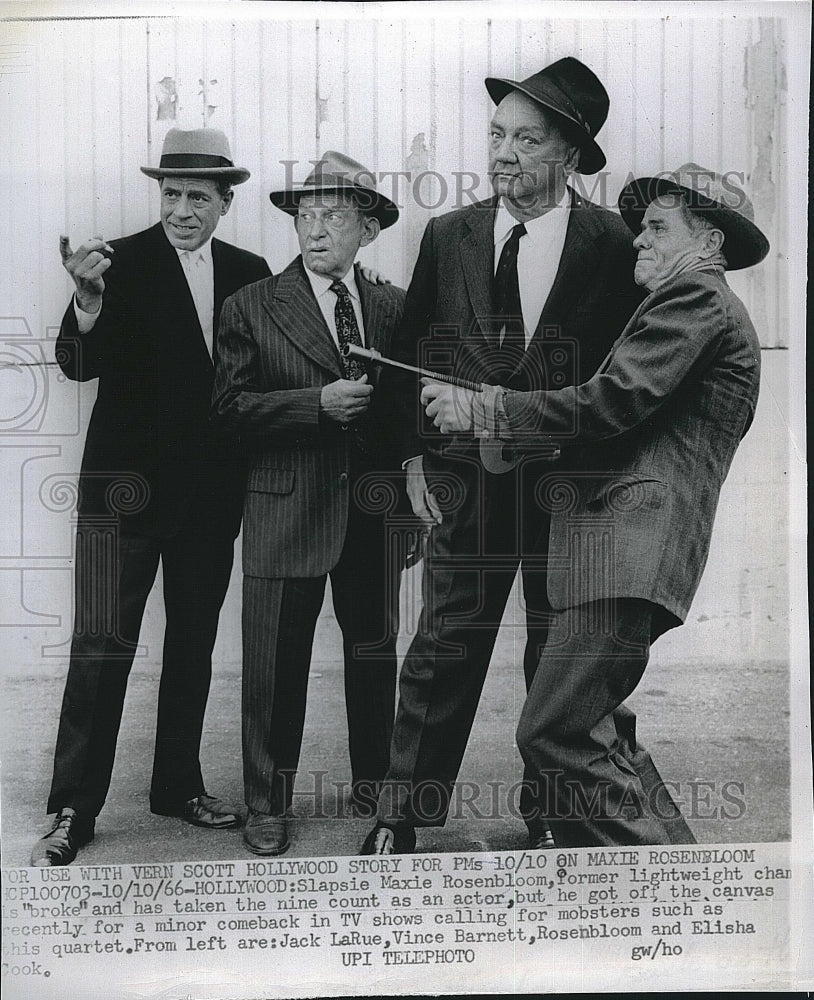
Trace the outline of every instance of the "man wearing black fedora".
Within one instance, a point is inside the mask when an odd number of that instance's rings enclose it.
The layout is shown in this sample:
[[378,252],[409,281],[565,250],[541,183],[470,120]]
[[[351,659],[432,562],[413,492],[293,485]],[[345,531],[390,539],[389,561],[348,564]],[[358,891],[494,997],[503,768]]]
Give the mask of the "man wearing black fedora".
[[553,471],[541,485],[541,496],[551,511],[549,597],[557,614],[520,719],[516,740],[528,768],[546,786],[549,822],[559,847],[693,842],[693,837],[636,736],[635,715],[622,704],[639,683],[648,661],[650,646],[661,634],[685,621],[705,565],[720,491],[739,443],[753,420],[759,387],[761,346],[745,308],[726,282],[725,271],[754,266],[768,254],[769,243],[755,224],[751,201],[733,180],[689,162],[668,176],[639,178],[623,188],[618,202],[622,217],[635,235],[635,281],[649,293],[594,376],[583,385],[550,391],[497,389],[487,407],[464,389],[453,399],[436,385],[426,385],[421,396],[428,415],[444,434],[483,432],[518,447],[527,439],[569,440],[580,448],[581,476]]
[[[593,72],[576,58],[561,59],[524,81],[488,78],[485,85],[496,106],[489,129],[489,171],[495,197],[429,221],[406,299],[400,360],[446,371],[474,382],[498,383],[526,391],[579,383],[592,375],[641,298],[632,279],[633,254],[627,230],[618,215],[585,200],[567,183],[571,173],[594,174],[606,163],[596,138],[609,113],[609,96]],[[408,852],[415,844],[415,826],[443,825],[510,590],[520,566],[526,610],[525,681],[530,685],[547,638],[552,613],[545,590],[549,515],[539,504],[536,484],[550,469],[556,452],[544,441],[526,441],[511,471],[501,474],[488,471],[470,434],[443,440],[420,412],[418,384],[399,386],[408,404],[403,416],[399,458],[405,461],[412,509],[432,526],[424,572],[425,603],[419,627],[402,667],[391,766],[379,800],[378,823],[364,843],[362,853]],[[533,848],[550,846],[550,835],[535,796],[534,778],[528,774],[520,804]],[[558,462],[568,464],[567,448]]]
[[230,209],[233,185],[247,181],[250,172],[234,165],[226,136],[214,129],[168,131],[159,166],[140,168],[161,186],[160,222],[143,232],[108,243],[95,237],[73,251],[66,236],[60,239],[61,260],[75,283],[75,294],[63,318],[56,346],[57,362],[72,380],[98,379],[98,394],[88,428],[79,483],[74,634],[58,733],[48,811],[57,814],[52,830],[33,848],[32,865],[69,865],[79,848],[94,838],[95,822],[108,792],[128,677],[136,650],[145,605],[161,561],[166,622],[150,800],[153,813],[181,817],[195,825],[216,829],[238,825],[236,809],[207,794],[201,772],[199,752],[218,618],[229,580],[241,511],[246,466],[232,437],[209,427],[208,414],[219,341],[219,316],[224,299],[240,287],[270,274],[264,259],[212,237],[219,220]]
[[356,252],[397,221],[398,208],[375,189],[370,171],[343,154],[326,151],[302,184],[270,195],[273,204],[294,218],[301,254],[280,274],[240,290],[225,303],[213,402],[215,421],[240,435],[251,450],[243,529],[243,747],[245,792],[249,815],[243,835],[247,849],[258,855],[280,855],[290,846],[286,818],[290,809],[303,734],[309,668],[315,627],[329,575],[335,614],[343,635],[345,696],[352,777],[352,801],[370,813],[388,764],[395,705],[397,605],[401,561],[395,554],[387,523],[399,496],[388,475],[393,461],[386,435],[389,422],[375,385],[355,360],[341,355],[343,345],[366,346],[388,355],[402,312],[404,292],[392,286],[371,284],[354,264]]

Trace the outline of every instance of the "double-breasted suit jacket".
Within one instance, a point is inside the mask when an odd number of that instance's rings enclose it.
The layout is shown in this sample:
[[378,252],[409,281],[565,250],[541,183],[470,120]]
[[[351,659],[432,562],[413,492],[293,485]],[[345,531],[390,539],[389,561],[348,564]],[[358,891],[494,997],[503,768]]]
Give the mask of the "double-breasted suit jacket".
[[[255,812],[281,816],[290,806],[302,739],[311,648],[327,574],[331,576],[334,611],[343,634],[345,691],[354,797],[370,801],[387,768],[395,699],[398,582],[402,563],[393,554],[387,516],[397,503],[397,486],[386,475],[397,467],[388,444],[389,421],[376,387],[368,414],[355,423],[341,427],[319,411],[323,387],[345,377],[340,356],[298,256],[282,273],[243,289],[224,306],[223,333],[213,401],[214,419],[240,434],[250,456],[243,529],[244,608],[243,621],[243,748],[246,803]],[[404,292],[396,287],[365,282],[357,268],[355,278],[360,297],[366,345],[387,355],[401,316]]]
[[[537,483],[552,470],[550,441],[525,438],[519,466],[504,476],[486,473],[471,435],[442,436],[424,416],[415,384],[405,390],[403,378],[398,380],[400,397],[410,401],[402,416],[399,458],[423,454],[428,487],[439,495],[444,519],[432,528],[425,565],[426,601],[420,626],[402,668],[391,774],[396,802],[381,805],[381,820],[443,823],[448,805],[442,793],[433,811],[430,794],[425,795],[420,817],[400,791],[412,781],[419,802],[419,784],[450,789],[461,761],[505,606],[519,564],[522,570],[528,636],[524,658],[525,681],[530,682],[546,640],[550,616],[545,577],[549,516],[537,499]],[[504,318],[495,315],[493,300],[495,198],[435,218],[428,224],[407,296],[399,346],[402,360],[478,382],[506,384],[525,391],[578,383],[592,376],[643,296],[632,280],[634,256],[631,234],[618,215],[590,203],[572,190],[565,239],[553,284],[521,363],[508,376],[499,367],[498,334]]]
[[[198,757],[218,616],[228,586],[245,485],[245,463],[233,436],[211,427],[208,420],[214,370],[182,263],[159,223],[144,231],[112,242],[112,263],[106,273],[102,308],[91,330],[80,334],[72,302],[64,315],[56,346],[57,360],[69,379],[98,379],[98,393],[88,427],[80,475],[76,553],[76,613],[70,663],[60,719],[49,812],[70,805],[85,816],[98,814],[109,786],[128,675],[136,648],[145,605],[161,561],[166,622],[151,796],[154,811],[179,813],[185,801],[205,791]],[[246,283],[270,273],[262,258],[213,238],[211,245],[214,286],[213,339],[217,355],[220,311],[225,298]]]
[[[323,386],[344,377],[342,362],[298,257],[282,273],[245,288],[228,302],[224,310],[224,339],[220,352],[214,399],[216,423],[238,432],[248,451],[249,466],[244,514],[243,573],[258,577],[311,577],[324,575],[337,564],[344,541],[352,486],[350,468],[353,437],[349,428],[341,428],[320,417],[320,397]],[[370,284],[357,271],[356,280],[360,295],[367,346],[387,355],[401,315],[404,292],[394,286]],[[399,468],[386,449],[389,437],[387,424],[375,392],[372,407],[364,423],[369,442],[371,472]],[[375,369],[368,376],[376,384]]]

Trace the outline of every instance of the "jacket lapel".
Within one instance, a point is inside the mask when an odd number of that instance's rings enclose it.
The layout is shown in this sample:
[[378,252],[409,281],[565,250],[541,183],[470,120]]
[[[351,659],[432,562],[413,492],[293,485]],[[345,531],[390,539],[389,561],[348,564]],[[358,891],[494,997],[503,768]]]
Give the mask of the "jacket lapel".
[[492,200],[474,205],[466,221],[471,232],[461,240],[460,247],[461,261],[465,282],[473,311],[477,319],[479,330],[486,342],[490,344],[490,319],[493,312],[491,291],[494,260],[494,222],[497,200]]
[[375,349],[386,355],[390,348],[391,336],[394,324],[394,316],[390,295],[380,286],[372,284],[363,278],[358,267],[355,267],[355,278],[361,301],[365,344],[367,348]]
[[151,246],[144,260],[150,262],[153,269],[150,293],[161,310],[164,323],[184,355],[191,354],[192,359],[205,361],[211,367],[212,363],[207,350],[193,297],[177,252],[165,235],[159,222],[149,230]]
[[338,378],[343,376],[341,360],[309,282],[304,273],[301,257],[299,255],[279,276],[270,298],[263,301],[263,306],[278,330],[300,351],[308,356],[312,361]]

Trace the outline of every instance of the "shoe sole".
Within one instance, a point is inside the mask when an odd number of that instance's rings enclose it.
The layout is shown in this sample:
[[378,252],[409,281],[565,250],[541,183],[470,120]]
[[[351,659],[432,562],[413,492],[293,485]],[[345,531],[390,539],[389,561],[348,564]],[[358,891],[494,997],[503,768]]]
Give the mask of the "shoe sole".
[[208,829],[217,831],[238,828],[243,824],[238,816],[233,820],[228,822],[217,824],[206,823],[192,818],[180,817],[185,820],[188,824],[204,829]]
[[245,848],[252,853],[257,856],[272,857],[281,855],[287,852],[290,847],[291,842],[288,839],[285,844],[278,848],[270,850],[265,850],[257,848],[251,845],[244,839],[243,843]]

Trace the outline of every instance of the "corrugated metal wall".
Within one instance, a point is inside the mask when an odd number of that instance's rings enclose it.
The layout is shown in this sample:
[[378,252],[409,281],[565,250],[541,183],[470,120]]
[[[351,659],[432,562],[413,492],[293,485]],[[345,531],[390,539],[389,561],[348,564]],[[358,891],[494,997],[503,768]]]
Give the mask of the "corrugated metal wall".
[[287,168],[301,179],[310,160],[329,148],[343,149],[378,172],[410,171],[411,179],[389,173],[382,183],[403,207],[402,223],[381,236],[364,258],[401,285],[407,283],[426,218],[459,202],[463,188],[487,194],[485,135],[491,108],[482,80],[487,74],[523,78],[563,54],[577,54],[603,78],[611,97],[611,116],[599,139],[608,156],[609,173],[585,180],[584,192],[612,205],[627,175],[668,169],[688,160],[747,175],[760,222],[773,244],[765,265],[732,281],[750,309],[766,346],[783,345],[787,336],[783,154],[784,104],[784,23],[781,18],[638,18],[517,20],[476,17],[468,6],[466,19],[405,20],[360,15],[357,20],[244,21],[151,19],[41,22],[6,26],[6,52],[17,53],[3,79],[11,138],[2,155],[8,197],[2,213],[14,252],[0,286],[5,315],[24,316],[36,336],[57,323],[71,290],[56,249],[59,232],[65,229],[75,243],[97,231],[110,238],[144,227],[157,218],[157,186],[138,172],[139,164],[157,162],[168,127],[218,126],[230,135],[236,160],[252,169],[218,235],[263,254],[277,271],[297,252],[292,225],[268,203],[267,191],[285,181]]

